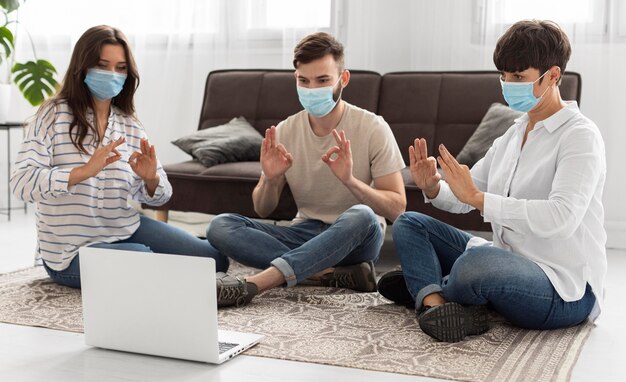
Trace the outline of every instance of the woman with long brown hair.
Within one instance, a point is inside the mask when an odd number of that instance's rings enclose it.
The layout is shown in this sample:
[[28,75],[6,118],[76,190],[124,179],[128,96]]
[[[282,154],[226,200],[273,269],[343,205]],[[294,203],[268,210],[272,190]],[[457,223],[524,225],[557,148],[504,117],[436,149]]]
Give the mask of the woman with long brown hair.
[[[61,88],[57,95],[42,105],[31,123],[16,161],[10,184],[13,193],[22,200],[37,203],[38,252],[50,277],[57,283],[73,287],[80,287],[80,274],[78,249],[83,246],[198,256],[219,256],[206,240],[201,240],[177,228],[142,216],[128,204],[128,198],[152,205],[162,205],[171,198],[172,189],[142,126],[136,117],[133,98],[139,82],[136,65],[126,37],[118,29],[104,25],[90,28],[80,38],[76,44]],[[229,260],[216,257],[218,270],[226,271]]]

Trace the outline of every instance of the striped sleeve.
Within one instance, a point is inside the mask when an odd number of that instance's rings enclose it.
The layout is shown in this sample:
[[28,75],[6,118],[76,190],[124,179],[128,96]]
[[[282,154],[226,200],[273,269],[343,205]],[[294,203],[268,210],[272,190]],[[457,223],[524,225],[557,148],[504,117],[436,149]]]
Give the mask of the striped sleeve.
[[[172,192],[172,188],[168,180],[167,175],[163,169],[161,162],[157,158],[157,173],[160,179],[159,183],[155,191],[153,196],[150,196],[143,180],[139,177],[135,176],[132,183],[130,193],[133,200],[153,206],[159,206],[165,204],[171,198]],[[136,122],[134,131],[137,132],[139,139],[148,139],[143,126]]]
[[54,131],[55,117],[55,106],[51,104],[48,108],[44,108],[39,111],[34,121],[29,124],[26,136],[17,155],[10,181],[11,192],[19,199],[26,202],[38,202],[53,197],[70,193],[68,189],[68,182],[71,168],[61,168],[52,166],[53,149],[50,137]]

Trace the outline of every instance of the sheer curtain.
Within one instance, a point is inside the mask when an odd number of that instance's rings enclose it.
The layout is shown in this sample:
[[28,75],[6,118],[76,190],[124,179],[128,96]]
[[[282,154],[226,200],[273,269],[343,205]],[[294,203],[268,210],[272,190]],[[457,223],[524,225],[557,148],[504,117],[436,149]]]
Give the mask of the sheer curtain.
[[[169,163],[190,158],[170,144],[171,140],[194,131],[197,127],[206,77],[211,70],[235,68],[290,68],[294,45],[304,36],[319,29],[334,33],[334,0],[188,0],[175,2],[163,0],[110,0],[103,2],[64,0],[27,0],[19,10],[18,51],[19,59],[33,59],[26,30],[32,35],[39,56],[49,59],[57,68],[59,82],[63,77],[74,45],[82,33],[91,26],[105,24],[120,28],[129,39],[138,65],[141,83],[136,96],[137,112],[157,150],[162,162]],[[21,120],[33,114],[36,109],[29,107],[15,88],[12,95],[10,119]]]
[[[437,0],[188,0],[175,2],[162,0],[111,0],[104,2],[65,0],[28,0],[20,11],[20,19],[33,35],[40,56],[51,60],[63,76],[71,50],[78,36],[91,25],[104,24],[118,26],[130,38],[139,67],[142,82],[136,98],[138,112],[164,163],[185,160],[187,156],[168,143],[178,136],[193,132],[197,125],[205,78],[210,70],[228,68],[291,68],[292,47],[303,36],[313,31],[324,30],[335,34],[346,48],[346,64],[349,69],[367,69],[381,72],[416,70],[493,70],[492,54],[497,38],[515,21],[525,18],[552,19],[565,29],[573,44],[573,54],[567,69],[581,73],[583,82],[581,110],[597,124],[605,138],[609,171],[605,191],[607,226],[609,230],[609,245],[626,248],[626,205],[620,196],[626,194],[626,178],[622,177],[622,142],[626,142],[623,111],[626,100],[626,71],[622,70],[626,59],[626,0]],[[22,119],[34,112],[14,89],[10,119]],[[18,55],[30,57],[30,48],[23,32],[18,34]]]
[[571,40],[573,52],[566,70],[579,72],[582,77],[581,111],[597,124],[605,139],[608,171],[604,197],[606,213],[606,225],[609,235],[608,246],[626,249],[626,206],[622,195],[626,194],[626,179],[623,175],[623,144],[626,140],[625,120],[623,111],[626,104],[626,73],[623,69],[626,58],[626,0],[550,0],[444,0],[434,1],[388,0],[384,1],[364,0],[345,0],[340,27],[346,43],[346,61],[349,67],[374,70],[382,73],[403,70],[495,70],[491,55],[498,37],[515,21],[528,18],[551,19],[562,26]]

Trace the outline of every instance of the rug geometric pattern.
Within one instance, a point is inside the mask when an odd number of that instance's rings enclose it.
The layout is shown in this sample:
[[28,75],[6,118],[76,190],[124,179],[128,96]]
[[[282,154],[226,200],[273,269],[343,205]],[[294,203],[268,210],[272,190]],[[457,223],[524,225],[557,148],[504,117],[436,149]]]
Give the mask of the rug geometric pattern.
[[[355,293],[345,289],[305,286],[299,286],[292,288],[276,288],[257,296],[250,305],[240,308],[219,309],[219,324],[221,329],[252,332],[266,335],[262,342],[245,353],[250,355],[355,368],[466,381],[556,381],[567,380],[592,326],[589,322],[572,328],[548,331],[525,330],[513,326],[494,314],[491,318],[491,328],[485,335],[468,337],[465,341],[453,344],[437,342],[420,331],[414,312],[405,308],[391,304],[377,293]],[[40,266],[22,271],[0,275],[0,322],[42,327],[67,331],[82,332],[82,312],[80,291],[54,284]],[[252,272],[236,266],[236,273]]]

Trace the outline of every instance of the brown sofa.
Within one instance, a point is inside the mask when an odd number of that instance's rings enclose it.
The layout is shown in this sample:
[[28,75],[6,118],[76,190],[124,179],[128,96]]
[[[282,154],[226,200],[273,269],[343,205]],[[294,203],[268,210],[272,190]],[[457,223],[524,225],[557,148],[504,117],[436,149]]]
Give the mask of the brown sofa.
[[[491,104],[495,102],[504,103],[498,78],[500,73],[493,71],[434,72],[399,72],[382,75],[369,71],[351,71],[351,82],[342,94],[346,101],[381,115],[391,128],[408,165],[408,148],[416,137],[426,137],[430,152],[442,142],[456,156],[475,130]],[[293,70],[219,70],[208,74],[198,130],[226,123],[234,117],[243,116],[260,132],[302,109],[297,97]],[[207,168],[194,159],[181,163],[165,165],[165,169],[173,188],[173,196],[168,203],[155,209],[163,211],[172,210],[214,214],[234,212],[255,218],[251,194],[260,176],[260,162],[242,162],[221,164]],[[485,223],[477,211],[463,215],[450,214],[424,203],[422,194],[412,181],[406,168],[403,173],[407,196],[407,210],[423,212],[462,229],[489,231],[491,226]],[[290,191],[286,186],[277,209],[267,218],[277,220],[288,220],[295,216],[297,209]],[[581,79],[578,73],[567,72],[560,88],[563,99],[580,101]],[[166,219],[167,214],[159,213],[161,220]]]

